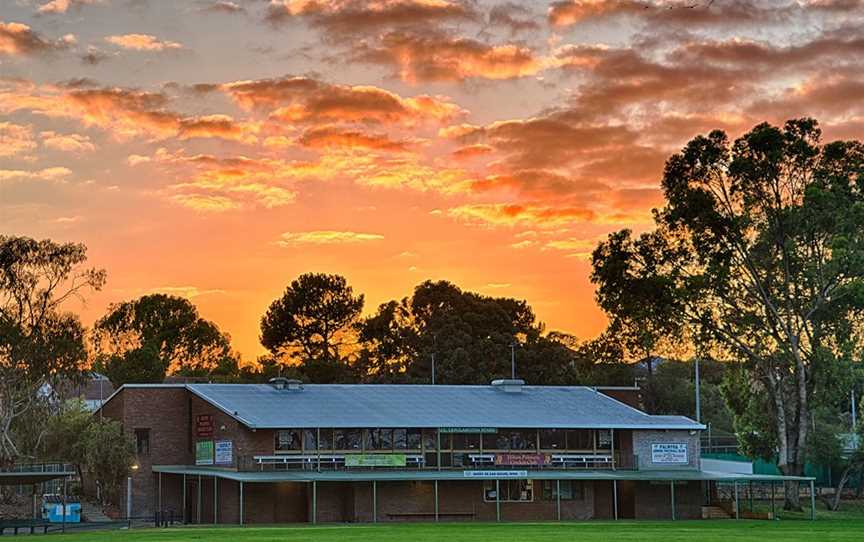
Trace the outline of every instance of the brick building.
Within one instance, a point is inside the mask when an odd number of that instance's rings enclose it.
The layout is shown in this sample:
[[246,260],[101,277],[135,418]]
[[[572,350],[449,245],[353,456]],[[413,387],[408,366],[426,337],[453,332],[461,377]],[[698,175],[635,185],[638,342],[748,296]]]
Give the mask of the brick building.
[[704,426],[686,417],[649,415],[594,388],[529,386],[518,380],[495,381],[490,386],[396,385],[307,385],[279,378],[268,384],[190,384],[124,385],[101,408],[102,415],[120,421],[136,442],[138,463],[128,485],[126,509],[134,517],[170,510],[189,523],[365,522],[419,520],[565,520],[602,518],[669,519],[702,517],[702,507],[712,499],[711,482],[735,483],[745,480],[777,481],[781,478],[705,470],[700,459],[699,437]]

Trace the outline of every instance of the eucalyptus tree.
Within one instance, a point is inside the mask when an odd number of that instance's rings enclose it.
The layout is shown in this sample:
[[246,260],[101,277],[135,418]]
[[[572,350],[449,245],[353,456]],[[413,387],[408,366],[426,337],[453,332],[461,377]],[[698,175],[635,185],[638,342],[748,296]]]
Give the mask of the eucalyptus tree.
[[[594,251],[592,280],[597,284],[599,304],[614,317],[631,317],[636,306],[640,318],[664,318],[663,326],[688,333],[697,349],[709,349],[740,364],[725,388],[727,402],[734,415],[739,439],[760,439],[764,442],[749,442],[750,448],[774,451],[783,474],[802,475],[813,409],[817,402],[847,391],[850,364],[861,359],[864,298],[864,145],[857,141],[839,141],[823,144],[816,120],[796,118],[779,127],[762,123],[733,142],[721,130],[695,138],[666,162],[662,184],[666,205],[655,213],[655,229],[637,236],[626,230],[613,234]],[[800,508],[796,486],[787,484],[786,507]],[[618,291],[627,295],[626,303],[616,301]]]

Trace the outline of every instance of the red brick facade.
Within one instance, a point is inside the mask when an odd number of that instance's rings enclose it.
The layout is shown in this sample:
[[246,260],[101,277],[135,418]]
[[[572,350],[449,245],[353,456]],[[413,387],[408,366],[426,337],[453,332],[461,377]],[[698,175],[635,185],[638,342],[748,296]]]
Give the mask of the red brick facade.
[[[158,474],[151,471],[154,465],[195,466],[195,445],[198,440],[230,440],[233,444],[233,465],[223,466],[235,470],[245,457],[274,454],[274,432],[270,430],[252,430],[182,386],[126,386],[103,407],[102,415],[122,422],[125,433],[135,438],[136,430],[149,430],[149,452],[138,455],[138,468],[132,475],[132,516],[152,516],[157,509],[173,511],[189,523],[240,523],[240,484],[234,480],[193,475]],[[377,481],[377,509],[373,518],[372,482],[317,482],[317,522],[351,522],[433,520],[435,510],[434,481]],[[312,521],[312,484],[307,482],[261,483],[245,482],[243,490],[244,523],[287,523]],[[497,515],[495,502],[484,502],[484,482],[480,480],[448,480],[438,482],[439,516],[443,521],[470,520],[494,521]],[[622,482],[617,489],[619,518],[662,519],[672,517],[669,483]],[[584,490],[577,500],[561,500],[561,520],[571,520],[614,517],[614,501],[611,481],[584,481]],[[500,502],[501,520],[556,520],[559,514],[556,501],[543,494],[541,480],[534,480],[533,502]],[[676,486],[676,518],[700,517],[701,485],[697,482]],[[616,447],[624,455],[633,453],[633,434],[629,431],[616,432]],[[212,416],[212,434],[200,439],[196,434],[196,421],[200,415]]]

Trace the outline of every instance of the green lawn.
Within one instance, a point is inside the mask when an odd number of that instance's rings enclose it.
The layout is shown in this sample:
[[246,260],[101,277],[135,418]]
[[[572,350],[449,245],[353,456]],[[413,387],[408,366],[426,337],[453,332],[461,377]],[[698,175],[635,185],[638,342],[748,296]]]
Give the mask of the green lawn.
[[52,540],[74,542],[177,542],[196,541],[219,542],[384,542],[514,542],[633,541],[674,541],[719,542],[780,540],[789,542],[802,541],[864,541],[864,520],[780,521],[720,521],[644,522],[608,522],[513,524],[455,524],[340,525],[328,526],[256,528],[215,528],[145,529],[129,531],[90,532],[67,535],[49,535]]

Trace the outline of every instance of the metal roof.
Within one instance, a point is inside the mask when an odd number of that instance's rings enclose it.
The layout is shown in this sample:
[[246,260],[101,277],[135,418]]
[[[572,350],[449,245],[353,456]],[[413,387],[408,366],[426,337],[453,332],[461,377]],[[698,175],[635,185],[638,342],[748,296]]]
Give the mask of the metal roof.
[[446,427],[656,429],[700,430],[705,427],[684,416],[652,416],[588,387],[522,386],[519,392],[507,392],[497,386],[437,385],[305,385],[300,390],[278,389],[268,384],[187,384],[185,388],[250,427],[258,429],[334,427],[353,428],[376,427],[402,427],[435,428]]
[[[376,470],[354,471],[274,471],[262,472],[250,471],[246,472],[208,467],[153,465],[152,470],[157,473],[215,477],[238,481],[256,483],[283,482],[338,481],[359,481],[442,480],[469,480],[464,471],[458,470]],[[545,470],[526,470],[525,479],[546,480],[622,480],[645,481],[688,481],[707,480],[724,482],[747,481],[777,482],[784,481],[812,481],[812,477],[785,476],[733,473],[699,470],[627,470],[609,471],[587,470],[582,471],[547,469]]]

